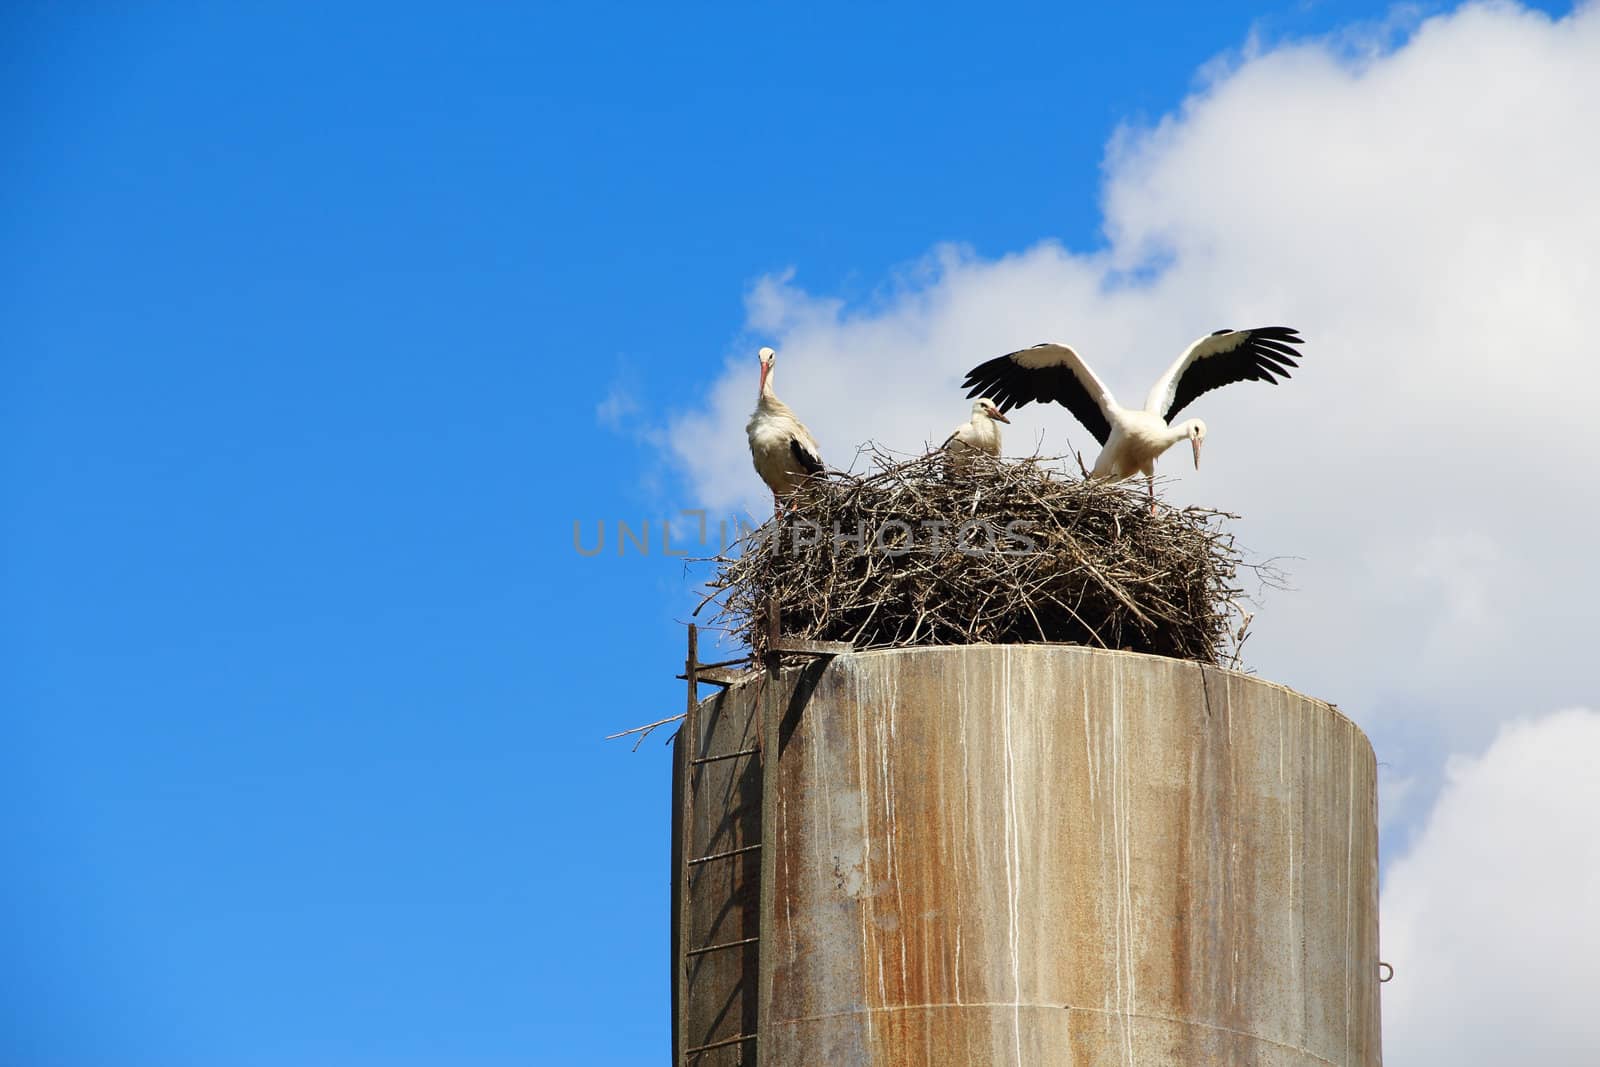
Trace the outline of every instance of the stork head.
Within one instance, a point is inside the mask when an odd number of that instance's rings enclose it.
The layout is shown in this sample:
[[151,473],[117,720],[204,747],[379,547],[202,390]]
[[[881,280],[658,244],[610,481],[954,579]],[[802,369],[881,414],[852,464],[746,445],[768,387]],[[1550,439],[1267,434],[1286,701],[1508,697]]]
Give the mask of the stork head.
[[1009,424],[1010,420],[1006,416],[993,401],[987,398],[979,398],[973,402],[972,413],[974,417],[983,416],[996,421]]
[[761,347],[758,352],[758,356],[761,368],[758,395],[763,395],[768,391],[770,378],[776,354],[771,347]]
[[1195,468],[1198,469],[1200,460],[1201,447],[1207,432],[1206,424],[1198,419],[1190,419],[1185,425],[1185,432],[1192,444]]

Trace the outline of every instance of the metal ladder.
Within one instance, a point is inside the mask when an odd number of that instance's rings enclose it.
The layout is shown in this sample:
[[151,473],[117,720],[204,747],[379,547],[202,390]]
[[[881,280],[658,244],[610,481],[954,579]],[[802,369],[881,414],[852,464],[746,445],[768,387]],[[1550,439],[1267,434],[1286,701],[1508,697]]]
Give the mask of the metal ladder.
[[[682,895],[674,920],[677,924],[679,951],[674,962],[678,1002],[674,1009],[680,1022],[685,1016],[693,960],[705,955],[758,943],[759,936],[692,947],[686,941],[692,930],[692,879],[697,867],[760,851],[760,842],[699,856],[689,855],[694,841],[697,769],[713,763],[760,754],[759,735],[757,745],[729,752],[701,755],[698,685],[703,682],[729,688],[738,678],[730,668],[747,661],[737,660],[706,664],[698,661],[698,627],[689,623],[684,674],[677,676],[686,681],[686,706],[681,738],[680,832],[678,884]],[[742,1034],[682,1049],[683,1064],[691,1063],[703,1052],[756,1040],[755,1033]]]
[[[764,753],[769,744],[776,746],[777,721],[769,697],[780,676],[782,654],[831,656],[854,650],[849,643],[782,639],[778,608],[774,602],[768,611],[767,654],[764,659],[767,690],[757,711],[756,744],[724,753],[701,754],[698,684],[707,683],[726,689],[745,679],[744,672],[729,669],[750,661],[741,659],[710,663],[699,663],[697,626],[689,623],[684,673],[676,676],[686,682],[686,700],[679,755],[680,792],[678,813],[681,836],[675,857],[681,897],[677,901],[674,972],[674,1062],[687,1067],[703,1053],[730,1046],[756,1042],[758,1035],[753,1031],[678,1050],[690,988],[690,971],[693,961],[705,955],[759,944],[759,936],[690,947],[686,942],[692,931],[692,877],[697,868],[761,851],[761,841],[704,855],[690,856],[694,838],[697,770],[710,764],[749,756],[764,759],[759,809],[763,825],[771,806],[767,803],[776,768],[765,764]],[[763,879],[758,875],[757,891],[762,916],[766,913]]]

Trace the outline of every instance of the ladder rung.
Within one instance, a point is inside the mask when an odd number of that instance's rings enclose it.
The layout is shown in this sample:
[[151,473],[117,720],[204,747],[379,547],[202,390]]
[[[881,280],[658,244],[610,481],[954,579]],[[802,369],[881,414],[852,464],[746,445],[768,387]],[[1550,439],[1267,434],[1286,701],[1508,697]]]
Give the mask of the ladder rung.
[[757,1034],[742,1034],[734,1037],[690,1048],[685,1051],[685,1055],[692,1055],[702,1052],[726,1046],[756,1039]]
[[723,760],[758,754],[760,750],[756,747],[733,752],[697,758],[691,761],[691,765],[700,765]]
[[731,850],[688,860],[689,865],[695,865],[752,852],[760,849],[761,845],[758,843]]
[[689,951],[686,955],[690,957],[698,956],[713,952],[755,943],[759,941],[759,937],[751,937],[745,939],[712,945]]

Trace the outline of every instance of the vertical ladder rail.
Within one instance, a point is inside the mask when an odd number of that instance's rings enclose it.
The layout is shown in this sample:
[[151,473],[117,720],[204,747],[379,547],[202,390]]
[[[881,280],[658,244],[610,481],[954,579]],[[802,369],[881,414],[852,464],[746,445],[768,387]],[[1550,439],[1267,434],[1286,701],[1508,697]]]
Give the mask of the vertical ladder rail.
[[697,711],[698,636],[696,624],[689,623],[685,667],[686,685],[686,711],[679,738],[677,759],[680,778],[679,819],[681,828],[677,860],[678,914],[674,916],[676,927],[673,983],[677,990],[674,1025],[675,1050],[674,1063],[688,1063],[688,1010],[693,906],[689,880],[691,869],[689,860],[694,847],[694,778],[696,768],[692,761],[699,753]]
[[[779,760],[779,725],[781,717],[781,657],[778,648],[781,632],[780,610],[775,596],[769,601],[767,616],[767,650],[758,724],[758,747],[762,749],[760,833],[762,842],[776,842],[774,805],[770,802],[775,793]],[[758,908],[758,931],[770,930],[775,909],[776,857],[773,849],[764,849],[761,854]],[[759,953],[757,963],[756,1015],[759,1053],[759,1038],[764,1021],[770,1019],[774,961],[769,953]]]

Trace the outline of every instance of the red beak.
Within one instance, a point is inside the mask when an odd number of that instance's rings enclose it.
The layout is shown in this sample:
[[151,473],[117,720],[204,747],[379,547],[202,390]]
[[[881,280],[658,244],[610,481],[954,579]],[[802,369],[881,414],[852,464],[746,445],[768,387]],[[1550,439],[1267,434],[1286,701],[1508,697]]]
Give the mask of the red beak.
[[1011,420],[1003,413],[996,409],[991,415],[990,417],[995,420],[1003,423],[1010,424]]

